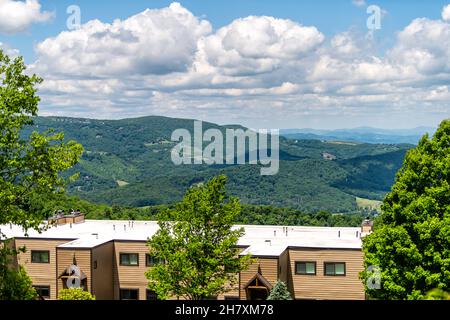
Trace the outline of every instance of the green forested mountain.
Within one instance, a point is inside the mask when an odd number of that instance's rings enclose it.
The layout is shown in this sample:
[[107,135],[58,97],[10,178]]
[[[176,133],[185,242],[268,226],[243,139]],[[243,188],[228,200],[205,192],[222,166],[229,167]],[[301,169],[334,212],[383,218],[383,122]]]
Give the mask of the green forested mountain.
[[[338,142],[324,142],[316,140],[292,140],[280,137],[280,169],[278,174],[273,176],[260,176],[260,167],[253,165],[231,165],[227,166],[187,165],[176,166],[171,162],[170,151],[175,144],[169,140],[174,129],[185,128],[192,132],[194,120],[178,119],[152,116],[140,118],[120,120],[97,120],[72,118],[42,117],[35,118],[35,125],[26,129],[25,135],[34,130],[43,131],[51,128],[64,132],[67,140],[74,139],[82,143],[86,151],[80,163],[73,170],[80,173],[80,178],[69,186],[69,193],[94,202],[134,207],[140,207],[172,203],[181,199],[186,189],[192,185],[222,173],[229,177],[228,190],[233,195],[239,196],[244,204],[281,206],[311,212],[323,210],[336,213],[353,212],[357,209],[356,197],[379,200],[390,190],[396,172],[401,166],[405,153],[412,145],[373,144]],[[223,131],[225,127],[203,122],[203,129],[216,128]],[[334,160],[324,159],[324,153],[331,155]]]

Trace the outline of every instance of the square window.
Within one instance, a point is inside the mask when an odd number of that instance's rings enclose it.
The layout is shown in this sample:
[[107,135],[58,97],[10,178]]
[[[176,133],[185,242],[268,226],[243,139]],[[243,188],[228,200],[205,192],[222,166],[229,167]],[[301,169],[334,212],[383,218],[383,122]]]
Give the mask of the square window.
[[121,253],[120,256],[120,265],[125,266],[138,266],[139,264],[139,255],[136,253]]
[[149,254],[146,254],[146,266],[151,267],[161,264],[163,264],[165,263],[164,259],[158,258]]
[[50,286],[33,286],[33,287],[40,297],[45,298],[50,298]]
[[158,297],[155,291],[154,291],[147,289],[146,294],[146,300],[151,300],[155,301],[158,300]]
[[49,251],[42,251],[34,250],[32,251],[31,252],[31,262],[34,263],[49,263]]
[[120,300],[139,300],[139,289],[120,289]]
[[339,262],[328,262],[324,263],[324,274],[327,276],[345,276],[346,274],[345,263]]
[[296,264],[295,273],[299,275],[315,275],[316,273],[316,263],[314,262],[296,262]]

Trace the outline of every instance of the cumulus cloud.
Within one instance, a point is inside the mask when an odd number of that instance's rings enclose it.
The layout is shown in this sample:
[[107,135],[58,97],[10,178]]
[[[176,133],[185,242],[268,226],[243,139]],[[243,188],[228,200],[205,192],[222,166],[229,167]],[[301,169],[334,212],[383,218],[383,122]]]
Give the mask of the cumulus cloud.
[[200,40],[199,47],[204,54],[203,56],[210,65],[219,68],[227,75],[248,75],[269,72],[290,61],[301,59],[318,47],[324,41],[324,35],[314,27],[306,27],[289,20],[264,16],[260,17],[251,16],[243,19],[237,19],[230,24],[220,29],[214,34]]
[[450,21],[450,4],[446,6],[445,6],[442,11],[442,16],[443,20],[448,21]]
[[125,20],[116,20],[110,24],[95,20],[90,21],[73,31],[66,31],[53,38],[49,38],[37,45],[36,50],[40,60],[35,64],[39,71],[46,73],[51,70],[65,75],[98,77],[116,75],[116,76],[155,74],[165,74],[177,71],[184,71],[191,65],[197,46],[197,42],[200,37],[211,32],[211,26],[209,22],[197,18],[190,12],[177,3],[173,3],[168,8],[152,10],[148,9]]
[[431,20],[424,18],[420,18],[414,20],[403,30],[398,35],[397,42],[393,49],[388,52],[389,57],[398,65],[415,70],[420,74],[431,75],[441,73],[450,73],[450,24],[437,20]]
[[25,31],[31,24],[45,22],[51,19],[54,15],[53,13],[45,11],[41,11],[41,6],[38,0],[14,1],[16,0],[0,0],[0,33],[8,34],[12,34]]
[[296,126],[313,126],[317,123],[344,126],[366,125],[395,126],[404,121],[405,126],[422,125],[421,120],[437,121],[448,115],[450,67],[450,24],[444,20],[416,19],[398,33],[394,44],[383,56],[377,55],[372,42],[353,30],[336,34],[327,39],[315,26],[306,26],[294,21],[264,16],[254,16],[238,19],[214,31],[209,22],[198,18],[181,5],[175,3],[166,8],[144,11],[123,21],[117,20],[109,24],[96,20],[87,22],[77,30],[63,32],[38,44],[36,48],[38,59],[31,68],[46,79],[41,87],[44,114],[49,114],[112,118],[154,114],[178,117],[187,117],[219,122],[239,122],[253,127]]

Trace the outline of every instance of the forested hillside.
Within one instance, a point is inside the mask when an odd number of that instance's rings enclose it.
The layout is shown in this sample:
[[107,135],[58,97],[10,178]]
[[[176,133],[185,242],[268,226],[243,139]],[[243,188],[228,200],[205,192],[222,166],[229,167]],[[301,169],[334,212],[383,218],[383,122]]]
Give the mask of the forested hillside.
[[[235,165],[225,166],[189,165],[175,166],[171,161],[170,152],[175,143],[170,141],[172,131],[181,127],[193,131],[193,120],[152,117],[118,120],[100,120],[48,117],[35,117],[35,125],[26,129],[25,135],[33,130],[44,131],[50,128],[64,132],[67,140],[74,139],[82,143],[86,151],[81,161],[72,171],[81,173],[79,179],[68,187],[69,193],[97,203],[114,204],[131,207],[140,207],[167,204],[180,200],[186,189],[195,183],[201,182],[224,172],[229,178],[228,189],[231,194],[240,197],[243,204],[266,205],[292,208],[307,212],[317,212],[323,210],[336,213],[355,212],[357,208],[356,197],[381,200],[392,184],[396,171],[401,167],[405,153],[412,145],[374,144],[339,142],[324,142],[316,140],[297,140],[280,138],[280,169],[278,174],[273,176],[260,176],[260,167],[253,165]],[[222,130],[226,128],[210,123],[203,123],[203,129],[216,128]]]

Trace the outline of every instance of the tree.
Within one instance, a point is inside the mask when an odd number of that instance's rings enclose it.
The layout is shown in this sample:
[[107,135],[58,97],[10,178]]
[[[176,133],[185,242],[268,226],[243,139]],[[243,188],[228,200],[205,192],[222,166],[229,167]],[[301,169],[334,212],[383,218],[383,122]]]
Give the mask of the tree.
[[233,197],[227,197],[225,189],[227,178],[223,176],[219,176],[204,184],[195,186],[188,190],[183,200],[172,209],[166,210],[159,218],[159,229],[148,242],[151,256],[165,262],[149,269],[146,273],[149,283],[149,288],[155,291],[160,299],[166,299],[174,296],[197,300],[206,299],[227,291],[237,282],[236,274],[247,267],[251,261],[249,256],[239,257],[239,250],[236,245],[238,240],[244,233],[244,229],[233,229],[233,224],[241,209],[238,199]]
[[83,290],[82,288],[67,288],[69,289],[64,289],[60,290],[58,296],[58,300],[96,300],[95,296],[88,292]]
[[31,280],[23,267],[14,268],[10,267],[13,263],[13,259],[18,252],[11,246],[9,241],[3,241],[0,245],[0,300],[33,300],[37,299],[37,293],[32,286]]
[[425,297],[426,300],[450,300],[450,293],[446,292],[441,289],[433,289],[428,292]]
[[288,290],[287,286],[284,282],[280,281],[277,281],[271,290],[267,300],[292,300],[291,294]]
[[[19,57],[12,60],[0,49],[0,198],[0,225],[12,223],[21,226],[26,230],[31,228],[39,229],[42,222],[50,213],[45,210],[44,202],[39,199],[47,195],[64,192],[64,185],[66,181],[60,173],[70,168],[77,163],[83,151],[82,146],[72,141],[65,143],[63,134],[50,131],[41,134],[34,132],[27,138],[22,137],[21,133],[23,128],[33,123],[32,117],[37,115],[39,98],[36,87],[43,80],[35,75],[26,75],[23,59]],[[5,276],[1,281],[12,281],[2,283],[0,296],[8,296],[7,289],[14,285],[15,281],[23,280],[22,284],[28,282],[22,269],[10,270],[11,266],[6,258],[0,261],[0,267]],[[4,245],[2,255],[13,255],[18,252],[8,251]],[[0,240],[4,241],[6,237],[0,230]]]
[[364,262],[366,270],[361,273],[362,279],[369,284],[374,275],[366,269],[375,265],[381,274],[381,289],[376,289],[366,284],[366,292],[371,298],[386,299],[423,299],[429,290],[436,288],[446,291],[450,290],[450,128],[450,120],[444,120],[431,140],[427,134],[421,139],[417,147],[409,151],[405,158],[403,166],[398,173],[391,192],[386,196],[382,208],[382,213],[378,219],[373,233],[363,239],[363,248],[365,256]]
[[28,139],[21,138],[21,131],[24,127],[33,124],[32,116],[37,116],[39,98],[35,86],[43,81],[35,75],[30,76],[25,74],[25,66],[22,58],[18,57],[12,60],[0,50],[0,129],[2,133],[0,137],[0,206],[2,210],[0,217],[0,224],[14,223],[26,228],[38,228],[46,213],[36,209],[37,199],[43,195],[51,193],[64,191],[64,180],[59,173],[72,167],[77,163],[82,153],[82,146],[74,141],[63,142],[64,136],[60,133],[47,132],[40,134],[34,131]]

